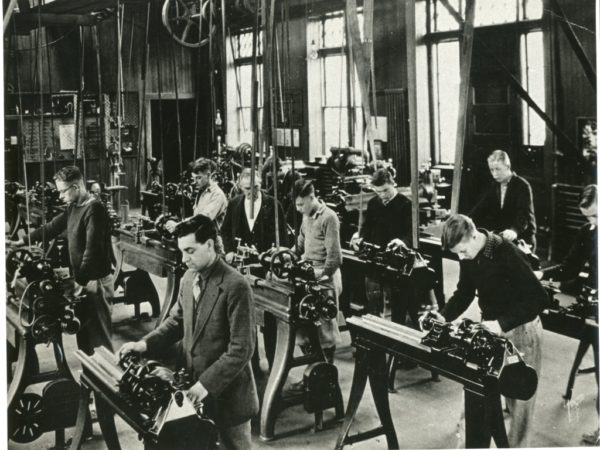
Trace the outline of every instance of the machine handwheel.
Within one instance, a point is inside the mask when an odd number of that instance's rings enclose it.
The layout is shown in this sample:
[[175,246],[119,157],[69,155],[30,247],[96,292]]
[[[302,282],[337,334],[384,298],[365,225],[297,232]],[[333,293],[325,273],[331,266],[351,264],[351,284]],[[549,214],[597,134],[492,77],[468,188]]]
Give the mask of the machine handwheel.
[[24,393],[19,397],[15,403],[10,409],[8,413],[9,427],[8,432],[10,440],[17,443],[28,443],[33,441],[40,437],[43,432],[41,425],[41,421],[43,416],[42,397],[36,394],[30,393]]
[[[181,45],[192,48],[206,45],[209,41],[208,34],[209,23],[208,18],[210,4],[210,0],[165,0],[162,10],[162,22],[174,39]],[[210,31],[211,34],[215,32],[216,28],[214,24]],[[202,37],[200,34],[202,29]]]
[[273,254],[271,258],[271,272],[279,278],[288,278],[290,274],[290,264],[296,262],[298,259],[296,255],[289,250],[281,250]]

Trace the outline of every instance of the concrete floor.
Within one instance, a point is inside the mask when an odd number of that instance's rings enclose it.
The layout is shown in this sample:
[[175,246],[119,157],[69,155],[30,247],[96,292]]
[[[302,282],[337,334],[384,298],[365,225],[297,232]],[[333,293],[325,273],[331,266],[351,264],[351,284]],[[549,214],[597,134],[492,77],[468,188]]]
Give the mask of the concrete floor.
[[[595,409],[596,387],[593,375],[585,375],[577,378],[570,408],[565,406],[562,398],[571,364],[577,347],[577,341],[545,331],[543,366],[538,389],[536,415],[532,447],[567,447],[582,446],[581,434],[592,430],[598,426],[598,416]],[[460,385],[444,378],[441,382],[431,382],[429,372],[419,368],[397,372],[398,393],[390,394],[390,405],[401,448],[458,448],[457,426],[462,410],[462,390]],[[256,431],[252,434],[255,449],[283,448],[293,450],[334,448],[341,423],[330,424],[325,431],[315,433],[310,430],[314,417],[304,412],[302,405],[283,411],[276,425],[276,433],[285,436],[270,442],[261,442]],[[115,349],[127,341],[137,339],[154,327],[151,321],[128,321],[133,314],[133,306],[116,305],[113,312]],[[339,370],[341,390],[346,404],[350,390],[354,364],[349,334],[346,332],[336,354],[336,364]],[[351,430],[351,434],[380,425],[368,387]],[[144,448],[136,434],[118,417],[116,421],[122,448],[134,450]],[[32,443],[20,446],[9,441],[8,449],[39,449],[52,447],[54,440],[53,433],[47,433]],[[446,295],[451,294],[456,282],[458,264],[445,261]],[[387,449],[385,439],[381,437],[346,447],[358,449]],[[83,449],[93,450],[106,448],[96,423],[94,439],[86,442]],[[69,336],[65,340],[67,357],[75,370],[79,370],[79,364],[72,355],[75,348],[75,339]],[[47,348],[39,345],[42,355],[42,370],[49,363],[51,355]],[[160,294],[165,288],[165,280],[153,278]],[[584,360],[583,368],[594,364],[589,351]],[[303,368],[296,368],[289,378],[300,379]],[[477,309],[474,304],[466,314],[475,317]],[[149,304],[144,304],[141,311],[150,312]],[[39,391],[41,386],[32,386],[31,391]],[[332,412],[326,412],[325,420],[332,416]]]

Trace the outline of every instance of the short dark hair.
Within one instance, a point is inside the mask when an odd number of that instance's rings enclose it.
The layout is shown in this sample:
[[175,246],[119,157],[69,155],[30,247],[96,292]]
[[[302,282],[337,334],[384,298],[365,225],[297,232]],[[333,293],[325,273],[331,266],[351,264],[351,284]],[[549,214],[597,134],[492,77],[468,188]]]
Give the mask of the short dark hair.
[[472,235],[476,228],[471,218],[461,214],[456,214],[450,216],[443,225],[441,239],[442,245],[442,249],[449,250],[453,248],[461,242],[464,238]]
[[295,198],[303,198],[315,194],[315,189],[312,181],[308,180],[301,179],[296,181],[294,186],[295,194]]
[[200,214],[183,221],[179,223],[175,229],[174,233],[177,238],[180,238],[194,233],[195,239],[198,243],[204,244],[208,239],[212,239],[216,244],[218,235],[218,230],[216,224],[207,216]]
[[217,168],[216,164],[211,160],[207,158],[198,158],[194,163],[192,167],[192,171],[197,174],[200,173],[204,173],[208,172],[213,173],[215,172]]
[[77,166],[65,166],[56,172],[53,178],[56,181],[60,181],[68,183],[78,182],[83,180],[83,174]]
[[593,203],[597,202],[597,185],[592,184],[585,187],[582,193],[578,207],[582,208],[589,208]]
[[375,171],[372,176],[371,181],[371,185],[379,187],[385,184],[393,184],[394,180],[390,172],[387,169],[383,168]]

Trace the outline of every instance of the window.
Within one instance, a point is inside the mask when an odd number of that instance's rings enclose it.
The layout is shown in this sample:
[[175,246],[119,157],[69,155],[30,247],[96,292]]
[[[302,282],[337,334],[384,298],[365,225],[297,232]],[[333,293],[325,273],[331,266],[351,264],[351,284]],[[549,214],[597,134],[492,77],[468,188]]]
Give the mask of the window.
[[[442,163],[453,163],[455,151],[460,81],[460,54],[459,39],[461,35],[460,24],[440,0],[425,0],[422,5],[427,7],[428,13],[420,14],[425,23],[421,23],[421,42],[428,47],[431,56],[430,79],[427,94],[420,97],[420,102],[431,98],[429,116],[432,156],[434,161]],[[543,11],[543,0],[475,0],[475,27],[498,26],[520,22],[529,25],[518,28],[520,35],[520,81],[529,94],[543,110],[545,106],[545,98],[543,36],[541,29],[541,19]],[[526,103],[522,101],[523,138],[522,145],[543,145],[546,133],[545,124]],[[466,0],[447,0],[452,8],[464,18]],[[417,72],[423,75],[427,74],[427,59],[421,57],[418,63]]]
[[[544,62],[543,34],[540,30],[536,32],[531,32],[521,36],[520,45],[521,67],[521,76],[522,84],[532,98],[542,110],[545,110]],[[543,146],[545,141],[546,133],[546,128],[545,123],[536,113],[524,100],[522,103],[523,113],[523,144],[533,146]]]
[[[310,21],[307,34],[308,65],[309,103],[310,118],[316,118],[316,120],[309,120],[310,158],[326,155],[331,147],[343,147],[351,145],[360,149],[363,145],[364,135],[361,96],[358,80],[355,70],[352,84],[349,91],[350,69],[347,62],[345,22],[342,12],[335,12]],[[359,28],[363,30],[363,15],[359,13]]]
[[[252,101],[252,50],[253,32],[246,30],[229,38],[228,48],[227,95],[228,108],[227,125],[228,144],[233,145],[245,142],[252,145],[252,123],[251,119]],[[263,74],[262,61],[262,32],[258,34],[257,53],[257,79],[259,84],[258,99],[258,113],[259,127],[262,122],[263,96],[262,91],[262,78]]]

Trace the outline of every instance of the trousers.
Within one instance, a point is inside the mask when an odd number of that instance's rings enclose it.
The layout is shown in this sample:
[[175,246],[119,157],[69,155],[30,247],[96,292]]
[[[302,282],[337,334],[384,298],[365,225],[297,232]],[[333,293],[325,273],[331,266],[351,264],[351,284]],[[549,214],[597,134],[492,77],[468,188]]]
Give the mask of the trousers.
[[[540,318],[536,317],[537,318],[525,324],[519,326],[504,334],[515,346],[523,355],[523,358],[526,363],[536,370],[539,379],[542,362],[542,350],[541,352],[543,329]],[[510,424],[508,434],[508,441],[511,448],[519,447],[522,448],[531,446],[529,442],[534,414],[536,393],[532,398],[526,401],[506,398],[506,404],[509,411],[510,419]]]
[[109,350],[113,351],[112,343],[111,339],[112,335],[112,323],[111,319],[112,305],[112,300],[114,296],[114,284],[113,275],[111,274],[97,280],[91,280],[84,286],[75,283],[74,294],[85,296],[80,303],[75,306],[75,314],[81,323],[79,332],[77,333],[76,338],[78,348],[86,353],[91,355],[96,347],[103,346]]

